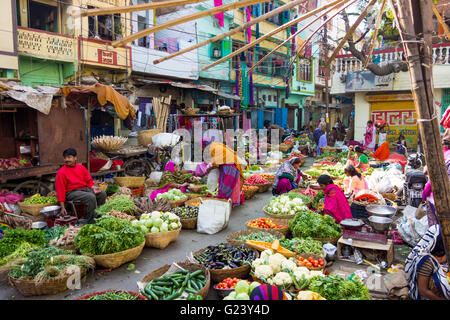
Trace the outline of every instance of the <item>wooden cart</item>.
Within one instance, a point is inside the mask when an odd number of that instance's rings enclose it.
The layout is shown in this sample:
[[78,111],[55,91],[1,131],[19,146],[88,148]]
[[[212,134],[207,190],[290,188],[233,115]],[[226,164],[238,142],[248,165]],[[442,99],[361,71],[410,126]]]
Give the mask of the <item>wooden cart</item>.
[[118,151],[110,152],[104,152],[108,157],[113,158],[119,158],[124,160],[123,170],[126,176],[144,176],[149,177],[151,173],[154,168],[152,164],[146,156],[147,152],[147,148],[143,147],[138,147],[133,150],[128,152],[127,149],[119,149]]

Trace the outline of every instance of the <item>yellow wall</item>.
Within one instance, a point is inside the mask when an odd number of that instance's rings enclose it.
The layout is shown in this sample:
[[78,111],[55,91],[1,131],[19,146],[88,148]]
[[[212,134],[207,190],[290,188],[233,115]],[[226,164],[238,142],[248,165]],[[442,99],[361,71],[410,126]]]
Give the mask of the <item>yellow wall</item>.
[[[264,21],[259,23],[259,31],[261,35],[264,35],[277,28],[278,26],[268,22]],[[245,23],[246,22],[246,18],[244,17],[244,13],[240,10],[236,10],[234,14],[234,23],[241,25]],[[282,31],[273,35],[272,37],[276,39],[281,40],[283,41],[287,39],[286,34],[286,30],[282,30]],[[251,25],[252,31],[256,32],[256,24],[252,26]]]
[[11,14],[2,15],[2,18],[0,20],[0,52],[5,52],[6,54],[0,54],[0,68],[11,69],[18,70],[18,60],[17,56],[12,56],[7,53],[15,53],[14,42],[13,14],[12,2],[9,0],[5,0],[2,4],[2,8],[3,12],[10,12]]

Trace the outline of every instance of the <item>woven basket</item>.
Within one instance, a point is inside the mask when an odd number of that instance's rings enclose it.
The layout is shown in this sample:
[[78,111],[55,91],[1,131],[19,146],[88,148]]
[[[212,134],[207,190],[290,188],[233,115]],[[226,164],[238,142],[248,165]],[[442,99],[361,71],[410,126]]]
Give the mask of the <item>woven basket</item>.
[[214,197],[196,197],[191,199],[190,199],[183,204],[186,206],[192,206],[199,207],[195,204],[201,199],[202,200],[213,200],[225,202],[228,202],[228,200],[216,198]]
[[182,228],[178,228],[180,229],[165,232],[147,233],[145,235],[145,246],[148,247],[152,247],[160,249],[164,249],[165,248],[172,242],[176,240]]
[[[250,265],[245,265],[237,268],[225,269],[208,269],[211,275],[211,278],[213,282],[218,283],[227,278],[234,278],[234,277],[242,279],[246,279],[250,273],[251,269]],[[204,248],[193,253],[194,256],[208,249]],[[256,256],[258,259],[259,255],[259,251],[252,249],[252,250],[256,252]]]
[[397,194],[395,193],[381,193],[382,196],[384,196],[382,197],[391,201],[393,201],[397,200]]
[[286,237],[289,233],[289,227],[287,226],[282,228],[274,229],[266,229],[253,227],[249,226],[250,221],[247,221],[246,224],[246,226],[248,230],[263,231],[272,230],[277,231],[281,233]]
[[181,111],[183,112],[183,113],[187,115],[197,115],[200,110],[200,108],[188,108]]
[[[260,231],[252,230],[243,230],[235,232],[234,232],[230,234],[226,237],[227,242],[233,245],[245,245],[245,241],[240,241],[236,239],[240,236],[246,236],[253,233],[259,232]],[[274,235],[280,240],[285,238],[284,234],[274,230],[268,229],[263,231]]]
[[200,193],[202,192],[205,185],[190,185],[188,188],[190,192],[195,193]]
[[252,188],[250,189],[243,189],[244,196],[245,200],[248,200],[254,197],[254,195],[258,192],[259,188],[260,187],[254,186],[248,186],[250,185],[246,186]]
[[118,268],[118,267],[127,262],[135,260],[141,253],[144,247],[145,243],[144,241],[142,244],[134,248],[115,253],[100,255],[94,255],[93,257],[97,265],[105,268],[112,269]]
[[246,186],[257,186],[258,188],[258,193],[264,193],[268,191],[272,185],[272,183],[267,183],[269,184],[263,184],[249,185]]
[[[62,277],[58,277],[55,279],[46,279],[38,283],[34,280],[28,279],[16,279],[9,275],[9,284],[13,287],[17,289],[23,296],[29,296],[50,295],[57,294],[68,290],[67,283],[72,274],[69,274]],[[84,282],[87,271],[85,268],[81,268],[81,274],[82,282]]]
[[196,217],[192,218],[179,219],[182,225],[182,229],[196,229],[197,225],[197,222],[198,218]]
[[207,195],[200,193],[190,193],[188,192],[183,195],[185,195],[189,198],[188,199],[185,203],[184,205],[187,205],[187,202],[193,199],[196,199],[200,197],[204,197]]
[[291,215],[286,215],[272,214],[267,211],[266,210],[267,206],[263,207],[263,209],[266,216],[272,220],[275,223],[279,225],[287,225],[291,219],[295,218],[295,214]]
[[18,204],[21,210],[22,211],[33,216],[37,216],[41,215],[40,210],[41,210],[45,207],[55,205],[57,205],[57,203],[41,204],[24,204],[23,202],[19,202]]
[[327,264],[323,256],[317,254],[307,253],[304,253],[296,255],[295,259],[297,262],[298,257],[302,256],[305,260],[311,257],[315,260],[321,259],[324,260],[324,266],[320,267],[313,267],[303,266],[311,270],[323,270]]
[[131,291],[119,290],[105,290],[107,291],[96,292],[80,297],[77,299],[75,300],[89,300],[90,297],[94,296],[101,295],[108,292],[118,292],[123,291],[121,292],[126,292],[135,296],[138,296],[137,300],[148,300],[146,297],[139,293]]
[[186,197],[185,199],[181,200],[175,200],[169,201],[169,203],[171,207],[172,208],[173,208],[177,207],[182,206],[184,205],[186,201],[188,201],[189,198]]
[[133,188],[138,188],[143,186],[145,182],[145,177],[134,177],[128,176],[126,177],[114,177],[114,182],[120,186],[122,187]]
[[152,137],[162,132],[162,130],[160,129],[152,129],[148,130],[143,130],[138,132],[138,137],[137,137],[139,144],[145,147],[146,147],[150,144],[152,144]]
[[293,148],[293,146],[291,145],[280,144],[279,146],[279,150],[284,153],[288,152],[289,150]]
[[[210,286],[211,280],[211,275],[208,269],[201,265],[187,262],[177,262],[175,263],[184,269],[193,272],[199,270],[203,270],[206,281],[206,285],[197,292],[197,294],[202,296],[205,299],[208,294]],[[146,284],[152,280],[156,279],[164,275],[169,269],[171,265],[165,265],[151,272],[139,281]]]

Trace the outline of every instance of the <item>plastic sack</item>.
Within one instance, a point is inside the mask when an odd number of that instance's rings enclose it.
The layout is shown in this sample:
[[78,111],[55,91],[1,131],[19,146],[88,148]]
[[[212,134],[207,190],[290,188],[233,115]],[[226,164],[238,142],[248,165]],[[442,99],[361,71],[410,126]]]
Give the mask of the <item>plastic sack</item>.
[[326,254],[326,260],[329,261],[335,260],[335,256],[337,251],[337,247],[330,243],[327,243],[323,245],[323,248]]
[[208,175],[207,180],[207,187],[210,192],[214,192],[217,189],[218,185],[219,177],[220,174],[219,169],[212,169]]
[[227,228],[232,207],[231,200],[225,202],[217,200],[201,200],[200,203],[198,216],[197,223],[197,232],[199,233],[214,234],[226,228]]
[[416,246],[427,230],[428,228],[428,220],[426,215],[419,219],[415,219],[415,210],[407,210],[407,212],[403,211],[403,216],[398,220],[398,224],[397,229],[399,234],[403,240],[405,242],[412,247]]
[[387,176],[385,176],[376,186],[375,190],[380,193],[388,193],[392,191],[393,187],[393,185],[390,178]]
[[163,172],[153,171],[150,175],[148,179],[147,179],[150,185],[150,183],[156,186],[160,184],[159,183],[161,179]]
[[153,146],[154,145],[158,147],[162,147],[175,146],[179,141],[181,137],[178,135],[170,133],[160,133],[152,137]]

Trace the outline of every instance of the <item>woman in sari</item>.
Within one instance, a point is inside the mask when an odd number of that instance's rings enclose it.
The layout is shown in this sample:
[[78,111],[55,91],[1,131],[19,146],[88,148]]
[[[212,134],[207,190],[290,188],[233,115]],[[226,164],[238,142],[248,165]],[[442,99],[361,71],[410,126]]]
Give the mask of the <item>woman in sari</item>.
[[365,137],[364,143],[364,147],[372,151],[374,151],[376,142],[376,130],[374,126],[373,127],[373,123],[370,119],[367,123],[366,132],[364,135]]
[[[347,165],[351,165],[358,169],[362,172],[365,172],[370,167],[369,162],[367,155],[363,152],[363,149],[359,146],[353,147],[355,146],[350,146],[349,148]],[[352,153],[353,149],[357,155],[353,156],[352,157]]]
[[336,223],[340,223],[342,220],[349,219],[353,218],[349,204],[342,190],[338,186],[334,184],[330,176],[326,175],[321,175],[317,181],[320,187],[323,191],[325,195],[324,204],[324,209],[325,213],[329,215],[335,219]]
[[439,224],[430,227],[416,246],[408,256],[405,262],[405,271],[410,287],[409,293],[412,299],[417,300],[450,300],[450,286],[442,266],[446,261],[446,257],[442,235]]
[[207,173],[215,168],[219,168],[219,178],[217,198],[224,199],[231,199],[234,207],[245,201],[242,190],[244,180],[243,171],[241,165],[242,160],[238,159],[236,152],[221,143],[208,141],[204,141],[204,145],[210,151],[212,167],[208,168]]
[[189,184],[192,180],[192,176],[178,170],[178,166],[173,162],[171,161],[166,164],[158,186],[158,189],[153,191],[149,199],[154,200],[159,193],[163,193],[167,192],[172,188],[179,188],[182,192],[186,192],[187,188]]
[[357,194],[359,191],[369,189],[366,181],[364,177],[356,169],[353,165],[348,165],[344,168],[344,172],[347,176],[344,180],[344,192],[346,195]]
[[304,176],[309,177],[310,176],[303,173],[298,169],[301,165],[301,160],[299,157],[295,157],[282,163],[277,172],[273,185],[272,193],[274,196],[286,193],[293,189],[296,189],[299,183]]

